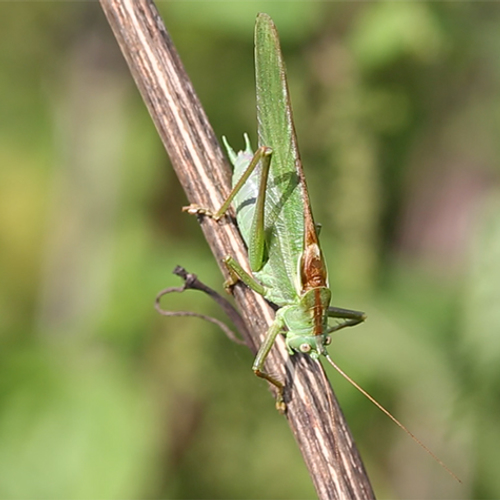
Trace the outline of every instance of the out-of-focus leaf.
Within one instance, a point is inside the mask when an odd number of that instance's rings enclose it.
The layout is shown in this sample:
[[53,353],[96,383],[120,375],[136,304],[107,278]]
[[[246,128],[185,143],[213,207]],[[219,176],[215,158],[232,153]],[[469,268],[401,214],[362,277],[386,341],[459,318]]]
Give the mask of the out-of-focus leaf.
[[500,377],[500,233],[500,194],[497,190],[493,190],[486,202],[479,219],[480,223],[473,243],[471,252],[472,264],[466,288],[465,299],[465,324],[463,330],[463,337],[464,347],[467,352],[467,357],[474,359],[474,366],[485,376],[493,376]]
[[71,353],[63,350],[58,351],[65,359],[57,359],[54,352],[42,349],[10,354],[9,360],[3,359],[0,371],[0,470],[0,497],[12,499],[97,499],[141,498],[146,486],[143,482],[145,470],[153,466],[152,459],[154,419],[139,385],[133,382],[131,376],[110,357],[96,356],[86,361],[79,356],[71,363]]
[[261,12],[269,13],[279,28],[280,36],[282,40],[290,38],[296,41],[308,35],[320,19],[321,13],[324,8],[320,2],[271,2],[264,0],[231,2],[206,0],[194,2],[187,1],[171,2],[165,6],[166,12],[179,22],[196,25],[208,29],[240,37],[246,40],[252,36],[253,26],[257,14]]
[[425,2],[381,2],[372,4],[360,15],[350,35],[350,45],[363,67],[374,68],[388,64],[392,62],[401,56],[408,55],[413,56],[424,62],[432,62],[438,58],[445,46],[445,36],[431,9]]

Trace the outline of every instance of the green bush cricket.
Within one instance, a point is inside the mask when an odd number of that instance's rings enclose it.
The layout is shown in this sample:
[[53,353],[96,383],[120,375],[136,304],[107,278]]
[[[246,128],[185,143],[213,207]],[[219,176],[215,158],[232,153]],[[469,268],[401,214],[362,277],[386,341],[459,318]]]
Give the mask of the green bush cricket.
[[[314,359],[324,356],[334,368],[404,430],[456,479],[459,479],[431,451],[384,408],[339,368],[329,356],[326,347],[330,342],[329,334],[342,328],[359,324],[365,320],[365,313],[330,306],[331,292],[328,286],[326,265],[320,248],[317,228],[313,218],[303,169],[298,149],[286,76],[277,29],[268,14],[258,14],[255,28],[255,57],[259,148],[253,153],[247,135],[245,150],[237,153],[224,141],[230,160],[234,166],[233,190],[217,212],[194,205],[184,208],[189,213],[207,215],[219,221],[233,203],[236,210],[238,226],[248,249],[250,267],[253,275],[248,274],[230,255],[224,259],[231,277],[225,285],[228,287],[240,280],[279,308],[253,363],[253,370],[256,375],[267,380],[278,389],[276,406],[281,413],[287,409],[283,399],[284,383],[264,371],[264,364],[278,334],[285,334],[289,353],[306,353]],[[341,323],[329,327],[328,318],[341,319]]]
[[[230,256],[224,260],[233,279],[229,285],[239,280],[280,308],[255,359],[253,370],[259,376],[266,379],[278,388],[277,407],[283,409],[283,384],[263,370],[264,362],[278,334],[286,332],[286,342],[289,352],[305,352],[315,359],[327,353],[325,346],[329,343],[329,333],[344,327],[358,324],[365,319],[364,313],[330,307],[331,292],[328,287],[326,266],[321,251],[295,135],[285,70],[276,29],[270,17],[261,13],[257,18],[255,33],[255,47],[259,147],[254,155],[246,135],[246,149],[236,154],[224,141],[234,168],[234,187],[226,201],[216,213],[196,206],[186,207],[188,212],[206,214],[217,220],[223,216],[234,201],[239,229],[248,248],[250,265],[254,277],[250,275]],[[345,319],[344,323],[332,327],[328,326],[328,317]]]

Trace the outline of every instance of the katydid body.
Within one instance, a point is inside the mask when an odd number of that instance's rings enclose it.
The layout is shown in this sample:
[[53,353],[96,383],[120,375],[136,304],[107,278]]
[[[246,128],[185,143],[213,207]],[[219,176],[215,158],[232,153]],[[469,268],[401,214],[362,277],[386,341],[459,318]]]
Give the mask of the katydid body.
[[[360,323],[365,317],[364,313],[330,307],[331,292],[328,287],[327,272],[310,206],[310,202],[296,139],[285,71],[277,31],[269,16],[261,13],[257,18],[255,33],[255,56],[259,147],[254,155],[246,135],[246,149],[236,154],[226,143],[230,159],[234,166],[233,190],[226,201],[216,213],[197,207],[190,207],[189,211],[208,214],[219,220],[233,202],[236,211],[238,226],[248,248],[250,265],[253,275],[249,275],[231,256],[224,259],[234,281],[239,280],[280,307],[253,364],[253,371],[278,387],[278,408],[283,409],[283,383],[263,371],[265,360],[278,334],[286,333],[286,344],[290,353],[305,352],[315,359],[326,352],[325,346],[329,343],[329,333],[340,328]],[[332,327],[328,326],[328,317],[341,318],[345,321]]]
[[[254,156],[246,135],[246,149],[236,154],[224,141],[234,168],[235,187],[229,198],[233,197],[240,231],[249,251],[249,258],[253,276],[249,275],[231,256],[226,257],[225,262],[234,280],[240,280],[270,301],[280,306],[254,361],[253,369],[256,374],[274,384],[279,390],[277,405],[282,410],[282,396],[283,384],[262,370],[265,360],[278,334],[286,333],[286,343],[289,353],[300,352],[307,353],[314,359],[327,352],[325,348],[330,342],[329,333],[344,327],[356,325],[365,319],[364,313],[330,306],[331,293],[328,287],[326,270],[311,213],[301,213],[294,231],[284,233],[282,222],[279,217],[280,209],[287,206],[288,201],[280,192],[279,181],[272,185],[274,156],[268,147],[261,147]],[[287,199],[302,188],[307,196],[306,185],[299,182],[291,186]],[[344,319],[343,323],[328,327],[328,317]],[[248,175],[248,179],[240,186],[238,181]],[[264,204],[262,219],[262,209],[256,209]],[[220,210],[215,217],[223,215]],[[272,174],[265,172],[269,168]]]
[[[278,334],[285,334],[288,351],[307,353],[315,360],[322,354],[334,368],[383,412],[404,430],[456,479],[460,481],[451,470],[389,412],[337,366],[329,356],[326,347],[330,343],[329,333],[364,321],[365,313],[330,306],[331,292],[328,286],[326,267],[319,243],[317,227],[313,220],[308,192],[296,140],[285,70],[277,31],[271,18],[265,14],[258,14],[255,30],[255,53],[259,149],[254,153],[245,134],[245,150],[236,153],[223,139],[234,167],[233,189],[224,203],[216,213],[195,205],[185,208],[188,212],[208,215],[217,220],[224,215],[232,203],[236,210],[238,226],[248,249],[251,276],[230,255],[224,259],[232,278],[226,284],[230,285],[240,280],[279,308],[254,361],[253,368],[256,375],[266,379],[278,389],[277,407],[282,413],[286,407],[283,401],[283,383],[263,370],[264,364]],[[343,319],[342,323],[329,327],[328,318]]]

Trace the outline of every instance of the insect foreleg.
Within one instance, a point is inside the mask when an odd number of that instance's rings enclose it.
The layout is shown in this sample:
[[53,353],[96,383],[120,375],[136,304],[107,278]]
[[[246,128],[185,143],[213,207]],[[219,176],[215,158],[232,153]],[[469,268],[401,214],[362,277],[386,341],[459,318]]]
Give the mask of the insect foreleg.
[[284,325],[283,316],[278,310],[274,321],[267,332],[264,340],[259,349],[254,361],[252,369],[257,376],[265,379],[277,388],[277,392],[276,407],[280,413],[284,413],[286,406],[283,400],[283,394],[284,384],[274,377],[263,370],[266,359],[276,339],[277,335],[284,331]]
[[362,312],[346,309],[334,307],[329,307],[327,312],[328,316],[333,318],[344,319],[345,321],[340,324],[336,325],[332,327],[328,328],[327,333],[331,333],[339,330],[346,327],[354,326],[366,320],[366,314]]

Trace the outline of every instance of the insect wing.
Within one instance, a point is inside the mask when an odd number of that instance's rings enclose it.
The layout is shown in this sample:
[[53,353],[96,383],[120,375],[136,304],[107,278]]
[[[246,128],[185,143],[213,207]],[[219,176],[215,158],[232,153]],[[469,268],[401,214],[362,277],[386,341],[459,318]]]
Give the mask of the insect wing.
[[299,263],[304,247],[304,199],[309,204],[307,193],[304,188],[302,169],[293,122],[285,68],[281,52],[277,30],[271,18],[265,14],[258,14],[255,30],[255,55],[259,146],[270,146],[273,150],[266,199],[264,222],[268,260],[262,271],[257,274],[260,280],[272,290],[273,297],[266,297],[279,305],[293,302],[300,292]]

